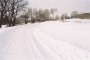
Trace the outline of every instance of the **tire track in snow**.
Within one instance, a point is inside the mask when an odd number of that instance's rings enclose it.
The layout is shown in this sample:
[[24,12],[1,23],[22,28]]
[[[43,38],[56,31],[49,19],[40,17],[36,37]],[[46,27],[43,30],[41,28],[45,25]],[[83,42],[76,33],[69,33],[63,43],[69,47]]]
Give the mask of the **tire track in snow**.
[[[55,60],[64,60],[60,58],[49,48],[51,47],[49,47],[39,40],[37,39],[33,32],[37,32],[32,30],[35,30],[33,29],[32,28],[31,34],[28,34],[27,32],[28,40],[30,41],[32,45],[32,48],[34,56],[36,60],[52,60],[50,59]],[[28,28],[28,30],[29,30],[29,29]],[[29,40],[29,39],[30,39],[31,40]]]
[[[71,54],[71,56],[73,56],[73,58],[71,60],[75,59],[75,60],[88,60],[87,56],[88,58],[89,52],[87,52],[83,50],[81,48],[79,48],[67,42],[64,41],[61,41],[61,42],[64,42],[67,46],[63,46],[63,48],[65,48],[64,50],[66,51],[68,51],[66,52],[67,54]],[[38,31],[40,33],[41,32],[43,34],[47,35],[48,37],[54,38],[54,40],[56,40],[56,38],[54,36],[53,37],[51,35],[46,34],[45,32],[39,29],[40,31]],[[67,47],[70,47],[70,48],[67,48]],[[81,54],[80,51],[82,51]],[[64,45],[63,43],[62,45]],[[72,49],[74,49],[72,50]],[[84,53],[82,54],[82,53]],[[83,58],[83,57],[85,57]],[[78,58],[76,59],[76,58]],[[37,33],[38,34],[38,33]],[[60,42],[60,41],[59,41]],[[78,52],[79,51],[79,52]],[[67,52],[68,52],[68,53]],[[75,57],[76,56],[76,57]],[[71,57],[70,57],[71,58]],[[70,60],[70,59],[69,60]]]
[[[86,59],[85,55],[87,54],[84,55],[84,51],[80,50],[79,52],[75,52],[78,51],[77,47],[75,47],[72,45],[68,43],[63,41],[58,41],[61,39],[56,39],[53,35],[53,37],[42,30],[38,28],[35,28],[38,26],[32,25],[31,26],[25,25],[27,26],[20,27],[13,31],[15,32],[11,33],[11,34],[10,38],[11,37],[6,47],[5,48],[4,54],[5,53],[3,56],[3,60],[88,60],[90,59]],[[77,49],[76,51],[74,50]],[[81,51],[83,52],[80,52]]]
[[26,40],[25,43],[27,46],[26,47],[28,50],[28,54],[30,58],[30,60],[36,60],[34,52],[34,45],[32,41],[31,33],[32,31],[32,27],[30,26],[31,27],[26,27],[27,30],[25,30],[25,36]]

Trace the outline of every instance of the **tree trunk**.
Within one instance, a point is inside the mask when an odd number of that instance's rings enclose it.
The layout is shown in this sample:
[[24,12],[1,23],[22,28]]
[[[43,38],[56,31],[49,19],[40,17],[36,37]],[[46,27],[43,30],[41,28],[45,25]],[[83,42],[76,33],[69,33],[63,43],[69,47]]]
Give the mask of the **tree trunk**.
[[15,17],[12,23],[12,26],[15,26],[16,24],[16,19]]
[[26,18],[25,20],[25,24],[27,24]]
[[12,21],[10,20],[9,19],[8,27],[11,27],[12,25]]
[[2,22],[1,18],[0,21],[0,27],[1,29]]
[[1,27],[1,19],[0,21],[0,29]]
[[3,17],[3,11],[1,11],[1,15],[0,24],[0,29],[2,27],[2,23]]

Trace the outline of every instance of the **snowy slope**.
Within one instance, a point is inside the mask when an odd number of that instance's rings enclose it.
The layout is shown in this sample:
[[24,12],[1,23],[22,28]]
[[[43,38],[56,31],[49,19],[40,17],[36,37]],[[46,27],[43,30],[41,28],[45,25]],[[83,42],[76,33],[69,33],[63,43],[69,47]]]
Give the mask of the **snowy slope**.
[[49,22],[39,23],[33,24],[29,24],[21,26],[0,29],[0,60],[90,60],[90,52],[88,51],[90,48],[90,43],[89,45],[90,36],[89,38],[90,34],[90,23],[81,23],[65,22],[66,23],[56,21],[56,22],[51,21]]

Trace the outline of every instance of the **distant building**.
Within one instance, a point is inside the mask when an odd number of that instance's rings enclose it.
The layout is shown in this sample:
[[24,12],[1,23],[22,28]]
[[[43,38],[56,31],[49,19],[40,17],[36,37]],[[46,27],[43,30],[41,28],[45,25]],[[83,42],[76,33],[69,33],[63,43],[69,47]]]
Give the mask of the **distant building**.
[[78,13],[76,16],[76,18],[85,19],[90,19],[90,13]]

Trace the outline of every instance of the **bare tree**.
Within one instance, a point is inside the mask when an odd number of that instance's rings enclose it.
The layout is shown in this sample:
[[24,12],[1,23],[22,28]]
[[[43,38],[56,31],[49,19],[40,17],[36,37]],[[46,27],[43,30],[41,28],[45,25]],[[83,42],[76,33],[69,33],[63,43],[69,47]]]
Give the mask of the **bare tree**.
[[75,18],[78,12],[77,11],[73,11],[71,14],[71,18]]
[[[7,21],[8,25],[9,26],[15,26],[15,22],[18,14],[27,4],[28,3],[23,0],[0,0],[0,28],[5,18],[5,22],[7,20],[8,22]],[[7,18],[7,19],[6,19],[6,18]]]
[[23,11],[23,15],[22,13],[21,18],[23,18],[25,22],[26,25],[28,22],[29,17],[31,13],[30,14],[31,10],[29,7],[28,9],[24,9]]
[[55,11],[56,13],[57,11],[57,9],[50,9],[50,12],[52,16],[51,19],[53,19]]
[[29,23],[28,22],[28,20],[29,16],[27,15],[21,15],[21,17],[25,20],[25,24]]
[[55,17],[55,20],[59,20],[60,18],[57,14]]
[[50,11],[47,9],[46,8],[43,12],[45,21],[46,20],[49,20],[50,18]]
[[19,12],[20,11],[25,8],[25,7],[27,4],[28,3],[23,0],[12,0],[11,5],[11,14],[12,26],[16,26],[15,25],[16,18]]
[[0,29],[4,18],[4,14],[6,14],[6,12],[7,0],[0,0]]
[[45,10],[40,9],[36,11],[35,14],[35,18],[41,20],[39,21],[49,20],[50,18],[50,13],[49,9],[43,9]]
[[36,19],[38,14],[37,10],[38,12],[38,10],[34,8],[29,8],[28,12],[31,20]]
[[67,13],[61,15],[61,20],[64,21],[64,19],[68,19],[69,17],[67,14]]

